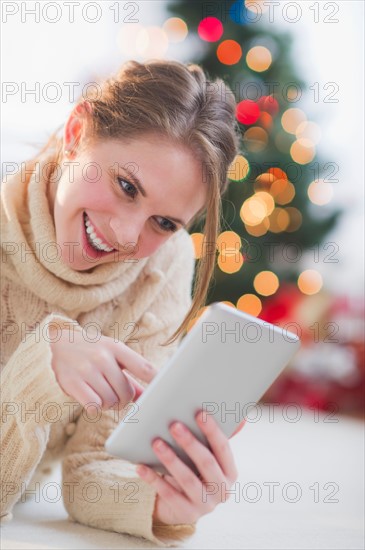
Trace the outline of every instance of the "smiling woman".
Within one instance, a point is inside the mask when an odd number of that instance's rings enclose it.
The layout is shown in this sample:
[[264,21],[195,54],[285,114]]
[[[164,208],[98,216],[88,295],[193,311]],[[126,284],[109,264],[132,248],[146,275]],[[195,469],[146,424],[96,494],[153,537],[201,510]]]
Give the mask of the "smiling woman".
[[[136,466],[107,454],[103,445],[119,421],[118,410],[137,398],[173,353],[189,323],[204,304],[215,263],[215,254],[206,246],[199,262],[195,287],[191,295],[195,264],[194,248],[188,231],[193,223],[205,214],[205,243],[215,245],[220,226],[221,198],[228,184],[227,172],[240,147],[233,92],[220,79],[211,83],[198,65],[154,60],[143,64],[132,60],[124,64],[118,73],[102,83],[96,94],[80,100],[64,123],[62,135],[56,131],[38,154],[1,183],[1,227],[2,399],[8,406],[1,418],[1,481],[0,516],[3,521],[11,519],[13,506],[48,459],[62,455],[63,501],[71,519],[93,527],[144,537],[161,545],[189,536],[199,518],[213,510],[223,497],[216,493],[203,503],[201,497],[205,478],[211,483],[233,485],[238,474],[228,440],[212,417],[206,426],[197,419],[198,426],[209,438],[210,450],[189,432],[175,437],[196,464],[201,475],[197,476],[173,453],[161,455],[171,475],[164,478],[146,467],[144,475]],[[55,423],[47,414],[24,417],[20,402],[28,409],[58,404],[62,413]],[[101,409],[99,417],[91,421],[80,412],[91,405]],[[98,498],[89,500],[87,488],[91,484],[98,489]],[[128,499],[130,483],[134,483],[138,499]],[[116,485],[124,495],[113,493]]]
[[[89,91],[87,100],[81,99],[64,125],[63,136],[52,135],[40,154],[51,152],[50,162],[62,167],[62,176],[49,177],[53,182],[50,199],[54,212],[57,239],[63,240],[67,223],[76,224],[79,236],[84,211],[88,212],[105,237],[118,252],[134,249],[137,255],[133,258],[142,258],[152,253],[168,238],[158,226],[167,226],[174,216],[186,221],[185,230],[205,215],[203,254],[198,264],[192,305],[181,325],[171,338],[182,334],[190,322],[205,303],[215,264],[215,256],[210,245],[215,242],[220,231],[221,197],[228,185],[227,171],[239,149],[240,135],[235,116],[236,103],[233,92],[221,79],[209,80],[201,67],[192,63],[186,65],[170,60],[141,63],[134,61],[125,62],[117,73]],[[139,180],[145,185],[148,198],[136,197],[135,204],[130,198],[123,202],[118,193],[131,193],[131,181],[118,182],[126,170],[134,176],[133,180],[136,185]],[[86,195],[91,197],[87,204],[67,204],[68,214],[61,212],[60,200],[77,197],[79,203]],[[115,254],[102,253],[94,266],[115,260]],[[112,198],[111,187],[107,187],[108,169],[117,174],[110,186],[119,187]],[[73,269],[91,269],[84,260],[74,261]],[[67,183],[70,166],[75,173],[75,181]],[[38,155],[26,164],[28,170],[38,159]],[[93,261],[95,256],[87,249]],[[59,183],[60,191],[55,192]],[[96,199],[100,204],[95,208]]]

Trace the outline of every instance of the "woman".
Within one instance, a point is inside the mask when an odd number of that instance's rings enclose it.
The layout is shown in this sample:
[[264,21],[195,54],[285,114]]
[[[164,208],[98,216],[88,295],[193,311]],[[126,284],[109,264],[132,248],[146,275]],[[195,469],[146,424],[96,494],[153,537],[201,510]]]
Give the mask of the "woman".
[[[204,423],[197,414],[196,422],[209,441],[211,452],[188,431],[179,435],[171,426],[173,437],[194,461],[200,472],[199,478],[170,450],[161,450],[153,443],[154,451],[171,474],[163,476],[105,453],[104,442],[122,418],[119,414],[128,403],[136,399],[175,350],[185,330],[204,304],[215,263],[215,242],[220,229],[220,199],[227,186],[227,171],[239,148],[233,92],[220,80],[209,81],[199,65],[155,60],[144,64],[130,61],[71,111],[60,138],[55,132],[39,154],[2,182],[2,344],[1,520],[11,520],[13,506],[26,494],[30,484],[49,461],[62,457],[62,498],[70,519],[90,526],[144,537],[165,546],[194,532],[196,521],[226,498],[219,492],[202,499],[206,482],[232,487],[238,472],[227,438],[210,415]],[[191,294],[195,263],[193,244],[187,230],[205,214],[205,247],[198,267],[193,299]]]

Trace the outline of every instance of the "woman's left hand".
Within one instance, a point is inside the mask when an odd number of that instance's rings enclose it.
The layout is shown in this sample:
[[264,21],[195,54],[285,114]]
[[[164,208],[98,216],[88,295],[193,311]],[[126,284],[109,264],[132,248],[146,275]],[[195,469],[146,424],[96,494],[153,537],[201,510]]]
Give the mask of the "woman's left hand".
[[[165,450],[157,448],[156,443],[161,440],[157,438],[153,441],[152,448],[159,459],[171,475],[162,476],[144,464],[145,474],[137,466],[137,472],[141,478],[154,487],[157,493],[153,515],[153,519],[166,524],[189,524],[194,523],[202,516],[214,510],[217,505],[229,499],[230,495],[229,490],[236,481],[238,476],[238,472],[227,436],[223,432],[212,416],[199,411],[195,417],[198,425],[208,440],[212,452],[195,437],[187,427],[182,424],[184,428],[184,433],[178,435],[174,428],[177,422],[171,423],[170,432],[179,446],[183,449],[195,464],[200,474],[201,479],[180,459],[169,445],[164,442]],[[244,420],[232,436],[243,428]]]

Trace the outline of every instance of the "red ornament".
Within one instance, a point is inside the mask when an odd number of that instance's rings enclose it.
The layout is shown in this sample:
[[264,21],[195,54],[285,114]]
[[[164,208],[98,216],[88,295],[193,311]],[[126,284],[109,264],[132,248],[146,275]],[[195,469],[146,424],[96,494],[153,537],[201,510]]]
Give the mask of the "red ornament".
[[277,100],[272,96],[262,96],[257,102],[260,109],[270,114],[271,116],[275,116],[279,111],[279,105]]
[[236,111],[236,117],[239,122],[246,125],[250,125],[256,122],[260,115],[260,110],[258,104],[251,100],[243,100],[237,104]]
[[214,17],[206,17],[199,23],[198,27],[198,31],[199,37],[203,40],[210,42],[214,42],[219,40],[223,33],[223,27],[222,22],[218,19]]

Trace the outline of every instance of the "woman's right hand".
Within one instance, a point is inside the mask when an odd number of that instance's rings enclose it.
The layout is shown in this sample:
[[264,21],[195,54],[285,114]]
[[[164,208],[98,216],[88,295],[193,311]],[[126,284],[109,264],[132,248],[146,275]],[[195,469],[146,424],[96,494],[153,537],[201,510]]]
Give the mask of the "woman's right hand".
[[[58,340],[50,342],[52,354],[52,367],[57,380],[63,391],[84,406],[89,403],[95,403],[103,409],[122,408],[129,402],[138,398],[145,388],[126,372],[127,370],[133,375],[146,382],[150,382],[158,372],[152,365],[139,354],[120,341],[116,342],[113,338],[102,336],[98,342],[86,342],[81,331],[72,331],[72,340],[68,329],[61,331],[57,330]],[[55,335],[54,328],[50,324],[49,332],[52,341]]]

